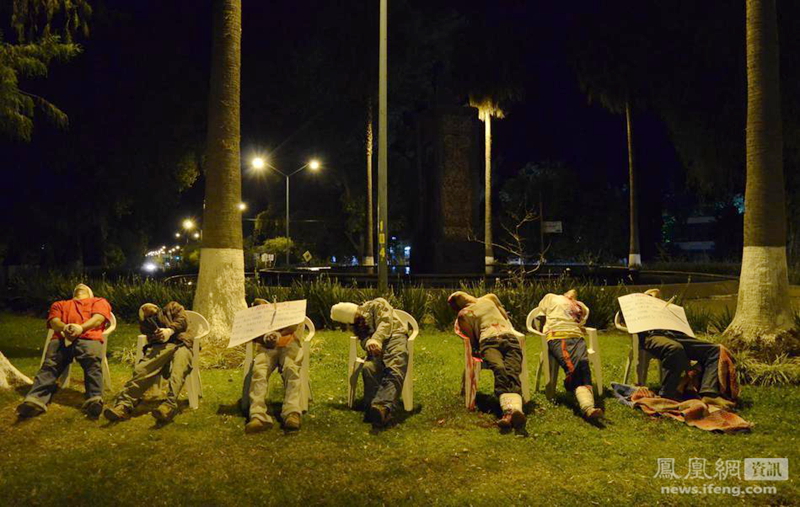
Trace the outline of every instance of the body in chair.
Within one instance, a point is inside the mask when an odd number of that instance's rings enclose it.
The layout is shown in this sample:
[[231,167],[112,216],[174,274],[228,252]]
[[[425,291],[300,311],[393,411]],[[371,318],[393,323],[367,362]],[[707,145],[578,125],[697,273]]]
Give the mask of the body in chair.
[[170,422],[178,410],[177,398],[193,368],[193,350],[194,339],[190,330],[187,312],[179,303],[172,301],[161,308],[151,303],[143,304],[138,311],[140,331],[147,341],[134,368],[133,376],[124,386],[121,392],[115,396],[113,408],[109,408],[104,411],[104,416],[111,421],[123,420],[128,418],[147,390],[162,378],[168,378],[168,386],[165,401],[151,413],[160,422]]
[[[404,389],[409,367],[409,331],[407,325],[385,298],[377,298],[358,305],[351,303],[340,303],[331,307],[331,320],[351,325],[355,336],[367,354],[366,358],[361,360],[352,356],[349,368],[350,382],[350,394],[348,401],[351,406],[354,396],[354,384],[360,368],[364,384],[364,404],[368,418],[375,427],[384,427],[388,425],[396,409],[401,394],[411,393]],[[406,408],[410,408],[411,399],[406,399]],[[351,356],[355,355],[351,346]]]
[[79,284],[73,289],[73,299],[53,303],[48,314],[47,325],[49,329],[40,369],[34,379],[33,385],[27,394],[22,404],[17,407],[17,415],[23,418],[36,416],[46,411],[48,405],[60,385],[66,386],[69,381],[69,370],[73,360],[77,361],[84,370],[85,384],[85,401],[83,408],[90,417],[99,416],[103,406],[102,396],[104,389],[110,382],[107,360],[105,356],[108,335],[113,331],[116,322],[112,313],[110,304],[103,298],[95,297],[89,287],[83,284]]
[[477,298],[462,291],[457,291],[449,296],[448,302],[453,310],[458,312],[454,328],[455,332],[469,344],[471,354],[467,359],[465,374],[465,393],[470,409],[474,408],[475,392],[477,388],[477,374],[480,363],[473,357],[476,349],[480,358],[494,374],[494,393],[499,398],[502,414],[497,424],[504,429],[524,426],[526,419],[523,409],[523,352],[524,336],[514,329],[505,310],[496,295],[490,294]]
[[[309,388],[307,368],[308,364],[309,342],[314,333],[314,325],[307,317],[303,323],[278,330],[258,338],[248,343],[245,364],[247,370],[243,392],[243,407],[249,419],[245,427],[246,433],[254,433],[271,428],[274,422],[268,411],[267,402],[269,391],[269,377],[276,368],[280,369],[283,378],[285,390],[281,413],[281,417],[286,431],[297,431],[301,428],[302,413],[308,410]],[[254,304],[269,304],[265,299],[256,299]],[[307,328],[309,333],[303,339],[303,330]]]
[[[528,330],[543,337],[543,347],[537,372],[537,390],[540,373],[544,368],[547,384],[546,393],[551,399],[554,394],[557,367],[561,366],[566,375],[564,382],[566,390],[575,393],[582,415],[590,419],[602,417],[603,411],[595,406],[593,393],[592,368],[593,366],[598,394],[602,394],[602,373],[595,329],[585,327],[590,310],[577,299],[577,292],[573,288],[562,295],[549,293],[544,296],[538,307],[530,313],[527,320]],[[545,318],[542,332],[537,329],[537,318]],[[590,346],[585,342],[588,335]]]

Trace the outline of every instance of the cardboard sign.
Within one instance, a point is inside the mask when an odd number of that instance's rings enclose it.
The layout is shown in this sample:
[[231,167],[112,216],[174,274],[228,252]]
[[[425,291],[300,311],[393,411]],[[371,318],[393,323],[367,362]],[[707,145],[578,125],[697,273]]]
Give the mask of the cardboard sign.
[[666,301],[640,293],[636,293],[620,297],[618,299],[628,331],[633,334],[645,331],[662,329],[681,332],[691,337],[695,336],[689,324],[683,307],[671,304]]
[[235,313],[231,336],[228,346],[230,348],[243,344],[267,333],[284,328],[302,323],[306,315],[307,300],[297,300],[278,303],[253,306]]

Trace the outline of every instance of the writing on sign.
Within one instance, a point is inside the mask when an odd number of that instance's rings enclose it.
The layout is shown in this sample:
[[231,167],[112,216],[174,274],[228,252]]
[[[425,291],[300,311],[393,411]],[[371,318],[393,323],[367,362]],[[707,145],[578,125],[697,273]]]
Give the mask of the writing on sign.
[[663,300],[640,293],[637,293],[619,297],[618,299],[627,328],[630,333],[636,333],[661,329],[681,332],[691,337],[695,336],[689,324],[683,307],[675,305]]
[[228,346],[230,348],[243,344],[267,333],[302,323],[305,319],[307,300],[298,300],[254,306],[240,311],[235,314],[231,336]]

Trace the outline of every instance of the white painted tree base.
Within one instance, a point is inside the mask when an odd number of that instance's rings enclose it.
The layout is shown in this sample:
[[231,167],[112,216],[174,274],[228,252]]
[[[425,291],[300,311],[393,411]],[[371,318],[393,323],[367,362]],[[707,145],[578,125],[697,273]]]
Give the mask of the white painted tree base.
[[785,247],[771,247],[749,246],[744,247],[736,313],[732,322],[725,332],[726,337],[737,349],[744,345],[747,349],[763,351],[769,356],[781,350],[781,344],[775,341],[794,326],[794,318],[789,297],[786,252]]
[[244,254],[242,249],[226,249],[202,248],[200,258],[200,267],[193,306],[193,310],[206,317],[210,325],[210,333],[204,340],[202,346],[205,351],[220,354],[227,348],[234,316],[236,312],[247,307],[245,296]]
[[366,256],[363,260],[363,265],[367,267],[371,267],[375,266],[374,257],[370,256]]
[[32,381],[30,378],[23,374],[15,367],[11,363],[0,351],[0,389],[9,389],[20,386],[31,385]]
[[628,261],[628,267],[641,267],[641,255],[639,254],[629,254]]

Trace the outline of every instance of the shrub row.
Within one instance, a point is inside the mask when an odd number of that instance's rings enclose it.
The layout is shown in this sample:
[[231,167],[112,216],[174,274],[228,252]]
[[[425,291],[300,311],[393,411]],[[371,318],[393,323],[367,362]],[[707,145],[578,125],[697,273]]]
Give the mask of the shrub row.
[[[31,312],[42,315],[53,300],[69,297],[74,286],[80,282],[88,283],[96,294],[108,298],[117,315],[125,320],[134,320],[140,305],[145,302],[164,303],[173,299],[191,308],[194,290],[192,285],[166,283],[162,281],[134,276],[110,280],[103,278],[88,280],[79,276],[51,273],[32,277],[11,279],[4,298],[5,305],[15,311]],[[483,283],[462,284],[459,288],[477,296],[493,292],[500,298],[518,329],[524,329],[527,313],[536,306],[547,292],[560,293],[575,287],[591,311],[588,325],[602,329],[611,325],[616,307],[617,287],[592,286],[566,277],[533,283],[517,284],[510,283],[498,284],[490,289]],[[325,278],[296,284],[287,287],[258,285],[249,280],[246,285],[246,298],[249,303],[257,297],[280,301],[307,298],[309,315],[319,326],[334,327],[329,318],[329,310],[332,305],[341,301],[363,302],[381,295],[376,288],[342,285]],[[405,310],[416,317],[421,324],[433,325],[440,329],[451,329],[455,315],[446,302],[453,289],[433,289],[416,286],[401,286],[393,288],[384,296],[397,308]]]

